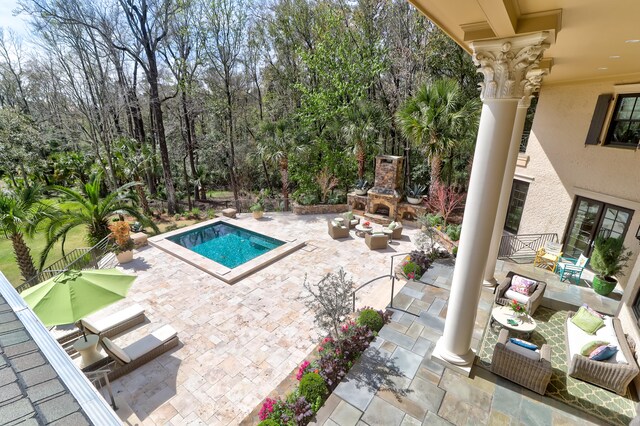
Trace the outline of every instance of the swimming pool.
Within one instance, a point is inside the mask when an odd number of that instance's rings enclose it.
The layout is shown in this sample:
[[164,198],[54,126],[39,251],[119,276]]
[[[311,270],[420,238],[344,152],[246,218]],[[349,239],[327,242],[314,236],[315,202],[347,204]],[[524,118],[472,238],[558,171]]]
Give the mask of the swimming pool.
[[212,224],[168,237],[168,240],[222,265],[228,268],[235,268],[284,244],[285,242],[223,222],[217,222]]

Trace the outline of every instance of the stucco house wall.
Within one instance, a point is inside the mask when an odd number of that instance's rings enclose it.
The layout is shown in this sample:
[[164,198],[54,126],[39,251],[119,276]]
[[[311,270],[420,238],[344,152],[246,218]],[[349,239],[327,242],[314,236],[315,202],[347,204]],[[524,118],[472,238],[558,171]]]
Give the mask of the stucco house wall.
[[[558,233],[559,239],[563,238],[574,200],[577,195],[625,207],[635,211],[625,239],[625,245],[635,252],[626,272],[628,276],[640,251],[640,245],[634,235],[640,225],[640,150],[636,150],[595,145],[584,145],[598,96],[604,93],[614,93],[616,81],[548,86],[543,86],[540,94],[526,153],[529,158],[525,166],[516,168],[516,178],[530,182],[518,234]],[[623,276],[621,283],[624,289],[626,281]]]
[[[598,96],[605,93],[625,92],[640,93],[640,87],[616,89],[615,85],[621,82],[605,81],[566,85],[544,86],[541,91],[527,148],[525,166],[516,168],[516,178],[530,183],[519,230],[519,234],[556,233],[562,240],[570,217],[573,201],[577,195],[625,207],[635,211],[625,239],[625,245],[635,253],[620,281],[624,293],[617,315],[621,320],[624,331],[637,343],[636,352],[640,354],[640,330],[631,306],[640,290],[640,244],[635,236],[640,226],[640,150],[634,150],[595,145],[584,145]],[[636,387],[640,390],[640,376],[635,381]]]

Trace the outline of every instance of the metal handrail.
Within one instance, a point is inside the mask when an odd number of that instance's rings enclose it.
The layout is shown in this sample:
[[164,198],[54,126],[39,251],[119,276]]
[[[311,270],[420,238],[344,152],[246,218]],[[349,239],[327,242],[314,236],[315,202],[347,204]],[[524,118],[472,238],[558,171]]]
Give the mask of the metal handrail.
[[356,298],[356,292],[368,285],[380,279],[385,278],[391,278],[392,285],[391,286],[391,290],[390,301],[388,306],[393,309],[393,301],[395,286],[395,282],[396,276],[394,272],[394,263],[395,257],[402,256],[406,256],[410,254],[409,252],[406,253],[402,253],[391,255],[391,261],[390,270],[389,274],[380,276],[373,279],[363,284],[357,288],[352,292],[352,303],[353,313],[357,309],[355,308]]
[[519,148],[519,152],[522,153],[526,153],[526,149],[528,144],[528,140],[530,135],[530,131],[524,131],[522,135],[521,134],[521,139]]
[[18,293],[70,269],[84,269],[97,267],[101,258],[107,251],[110,241],[109,235],[90,248],[81,248],[75,249],[63,257],[54,262],[42,270],[36,275],[22,284],[15,288]]

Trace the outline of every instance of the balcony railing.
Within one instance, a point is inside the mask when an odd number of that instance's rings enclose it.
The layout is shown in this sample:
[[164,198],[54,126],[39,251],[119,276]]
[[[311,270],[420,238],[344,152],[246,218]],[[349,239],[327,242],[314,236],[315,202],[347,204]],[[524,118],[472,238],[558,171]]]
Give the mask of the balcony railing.
[[527,146],[529,137],[530,135],[530,131],[524,131],[521,137],[520,145],[519,150],[520,153],[525,153],[526,151]]
[[558,235],[555,233],[546,233],[544,234],[533,234],[511,235],[503,235],[501,240],[498,257],[499,259],[523,260],[534,259],[537,251],[544,246],[547,241],[558,242]]

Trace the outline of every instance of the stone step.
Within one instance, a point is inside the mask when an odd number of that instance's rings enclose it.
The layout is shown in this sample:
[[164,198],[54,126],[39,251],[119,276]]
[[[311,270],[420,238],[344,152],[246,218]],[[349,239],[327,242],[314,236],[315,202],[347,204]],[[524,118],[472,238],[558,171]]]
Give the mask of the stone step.
[[391,223],[393,221],[387,216],[382,215],[378,214],[370,213],[365,213],[364,215],[365,221],[369,221],[382,225],[387,225]]

